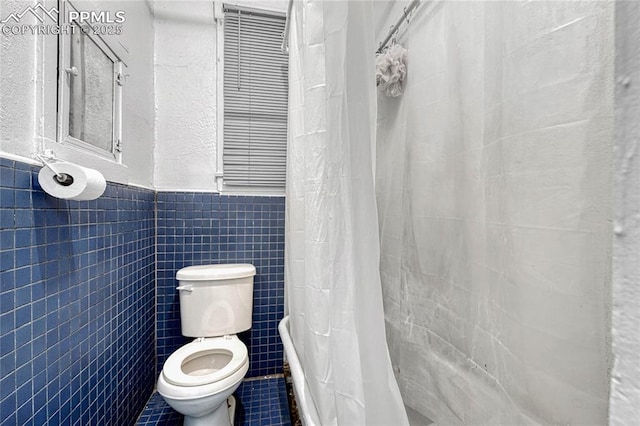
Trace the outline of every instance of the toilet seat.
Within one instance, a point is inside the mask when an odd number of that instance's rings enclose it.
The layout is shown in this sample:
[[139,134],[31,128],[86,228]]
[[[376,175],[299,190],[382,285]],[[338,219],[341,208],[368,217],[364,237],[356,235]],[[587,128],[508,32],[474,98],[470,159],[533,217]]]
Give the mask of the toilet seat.
[[190,387],[201,386],[217,382],[231,376],[248,363],[247,347],[235,336],[230,337],[220,337],[197,340],[181,347],[168,358],[163,367],[162,374],[167,382],[174,385]]

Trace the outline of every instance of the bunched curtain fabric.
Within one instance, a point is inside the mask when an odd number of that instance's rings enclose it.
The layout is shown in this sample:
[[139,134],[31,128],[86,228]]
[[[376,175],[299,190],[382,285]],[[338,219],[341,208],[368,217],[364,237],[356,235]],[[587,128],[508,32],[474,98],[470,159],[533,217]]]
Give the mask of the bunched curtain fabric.
[[376,98],[374,70],[374,42],[371,3],[363,1],[295,1],[290,19],[290,54],[289,117],[285,275],[291,334],[308,383],[306,390],[317,408],[321,425],[408,425],[404,407],[391,366],[385,335],[379,267],[378,227],[372,165],[372,149],[375,139]]

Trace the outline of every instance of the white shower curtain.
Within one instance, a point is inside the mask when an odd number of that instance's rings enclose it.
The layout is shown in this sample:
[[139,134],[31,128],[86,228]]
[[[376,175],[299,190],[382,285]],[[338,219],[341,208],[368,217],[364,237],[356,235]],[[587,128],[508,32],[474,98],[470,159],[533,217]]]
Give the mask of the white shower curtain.
[[362,1],[295,1],[290,18],[290,109],[288,150],[285,276],[291,335],[309,385],[306,389],[315,403],[322,425],[400,425],[408,423],[403,403],[391,367],[385,335],[379,268],[379,240],[372,167],[372,150],[375,137],[376,98],[374,74],[374,47],[371,3]]
[[[390,351],[405,404],[440,424],[503,425],[545,424],[602,425],[607,423],[609,348],[611,220],[611,165],[613,114],[614,5],[610,2],[578,1],[448,1],[424,3],[398,41],[408,49],[408,75],[404,94],[400,98],[379,97],[376,171],[381,243],[381,271]],[[389,14],[392,19],[403,7],[397,3]],[[380,24],[380,33],[385,34],[389,25]]]

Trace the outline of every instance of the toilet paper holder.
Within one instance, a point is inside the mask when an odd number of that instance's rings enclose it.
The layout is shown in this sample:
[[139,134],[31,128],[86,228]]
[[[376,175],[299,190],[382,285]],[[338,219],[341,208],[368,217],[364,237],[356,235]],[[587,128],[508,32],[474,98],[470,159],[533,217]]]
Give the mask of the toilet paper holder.
[[36,157],[42,161],[43,165],[51,170],[55,174],[54,179],[59,184],[64,186],[68,186],[72,184],[74,180],[72,176],[65,173],[59,173],[52,165],[51,161],[58,161],[54,154],[52,150],[45,150],[44,155],[36,154]]

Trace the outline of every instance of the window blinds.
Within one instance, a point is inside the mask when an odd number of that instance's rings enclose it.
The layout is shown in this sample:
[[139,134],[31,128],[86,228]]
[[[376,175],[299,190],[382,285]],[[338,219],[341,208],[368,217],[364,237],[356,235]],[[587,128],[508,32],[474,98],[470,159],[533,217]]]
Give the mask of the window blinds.
[[285,188],[288,89],[288,55],[281,52],[281,41],[285,23],[284,17],[237,9],[225,6],[224,29],[224,133],[223,150],[224,184],[231,186]]

